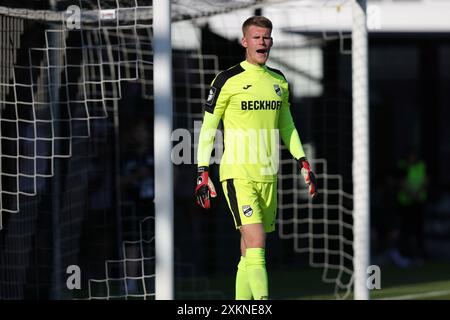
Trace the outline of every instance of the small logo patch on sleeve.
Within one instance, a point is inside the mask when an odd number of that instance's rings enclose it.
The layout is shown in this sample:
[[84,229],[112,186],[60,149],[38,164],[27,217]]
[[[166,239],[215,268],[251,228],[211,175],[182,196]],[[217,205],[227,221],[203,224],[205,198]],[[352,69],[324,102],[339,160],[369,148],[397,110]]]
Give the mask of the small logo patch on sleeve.
[[253,211],[250,205],[243,205],[242,208],[243,212],[246,217],[250,217],[252,215]]
[[206,104],[210,106],[212,105],[216,94],[216,89],[215,87],[211,87],[209,91],[209,93],[207,99]]
[[274,86],[274,89],[277,95],[280,96],[282,95],[282,91],[279,85],[277,84],[272,85]]

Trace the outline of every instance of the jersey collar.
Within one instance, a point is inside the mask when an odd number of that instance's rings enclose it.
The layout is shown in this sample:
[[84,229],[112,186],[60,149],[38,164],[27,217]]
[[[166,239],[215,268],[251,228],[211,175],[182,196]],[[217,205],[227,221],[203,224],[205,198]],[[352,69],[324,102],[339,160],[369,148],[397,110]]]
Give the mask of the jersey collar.
[[245,60],[242,63],[241,61],[241,65],[245,70],[256,71],[263,71],[267,70],[267,67],[265,65],[263,66],[256,65],[252,64]]

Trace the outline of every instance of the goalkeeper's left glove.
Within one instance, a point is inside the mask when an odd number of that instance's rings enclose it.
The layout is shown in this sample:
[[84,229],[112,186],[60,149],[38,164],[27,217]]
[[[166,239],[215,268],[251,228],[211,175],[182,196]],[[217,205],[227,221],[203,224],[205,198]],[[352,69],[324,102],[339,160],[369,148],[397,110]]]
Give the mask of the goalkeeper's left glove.
[[314,198],[317,194],[318,190],[317,188],[317,184],[315,176],[311,169],[310,165],[308,161],[305,157],[301,157],[298,161],[300,168],[301,173],[305,179],[305,183],[309,186],[309,193],[312,198]]
[[202,167],[198,167],[198,171],[197,184],[195,191],[196,200],[197,204],[205,209],[210,209],[211,205],[210,197],[215,198],[217,195],[215,188],[209,176],[208,171],[208,167],[204,166],[200,166]]

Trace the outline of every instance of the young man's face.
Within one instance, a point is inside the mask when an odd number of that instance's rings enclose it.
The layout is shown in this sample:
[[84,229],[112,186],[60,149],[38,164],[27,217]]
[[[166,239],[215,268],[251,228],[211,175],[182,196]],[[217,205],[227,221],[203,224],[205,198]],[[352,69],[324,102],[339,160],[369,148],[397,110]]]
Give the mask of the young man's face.
[[246,49],[246,58],[248,62],[253,64],[264,65],[268,59],[270,51],[272,45],[271,30],[267,28],[251,25],[246,30],[241,42]]

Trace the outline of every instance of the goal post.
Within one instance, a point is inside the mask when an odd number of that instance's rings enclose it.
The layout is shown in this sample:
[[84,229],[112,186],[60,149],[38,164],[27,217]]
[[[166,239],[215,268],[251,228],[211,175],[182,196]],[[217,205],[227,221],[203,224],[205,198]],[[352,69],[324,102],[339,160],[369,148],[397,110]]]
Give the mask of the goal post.
[[154,41],[154,91],[155,115],[154,119],[155,173],[155,258],[156,265],[155,274],[155,291],[156,299],[168,300],[174,298],[174,240],[173,183],[173,169],[170,161],[171,157],[172,111],[172,72],[171,19],[171,6],[170,1],[155,1],[153,9],[154,17],[153,23]]
[[366,12],[366,0],[352,0],[352,80],[353,112],[353,161],[352,165],[353,175],[353,207],[354,223],[353,227],[354,239],[354,298],[358,300],[367,300],[370,298],[369,291],[367,284],[367,269],[369,265],[370,253],[370,196],[369,135],[369,104],[368,81],[368,40]]

